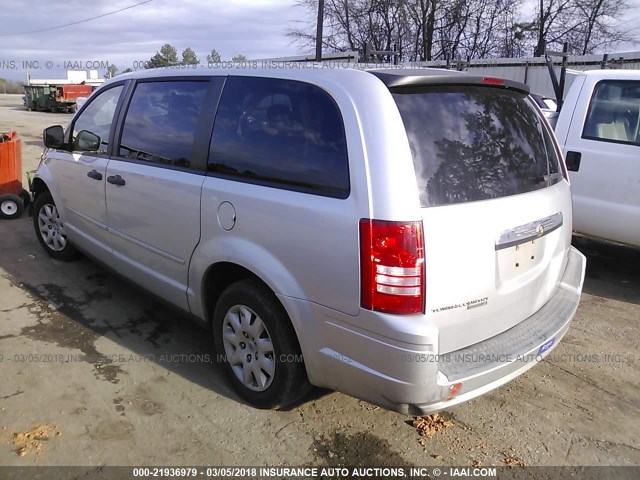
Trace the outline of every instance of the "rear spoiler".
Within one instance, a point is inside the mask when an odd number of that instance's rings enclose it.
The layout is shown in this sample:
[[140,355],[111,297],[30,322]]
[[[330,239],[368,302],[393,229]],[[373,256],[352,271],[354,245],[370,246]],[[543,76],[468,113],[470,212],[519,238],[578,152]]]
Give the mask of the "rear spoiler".
[[432,70],[426,69],[421,71],[417,70],[403,72],[403,70],[374,70],[369,72],[377,77],[391,90],[404,89],[410,89],[428,86],[447,86],[470,85],[499,87],[516,90],[526,94],[530,94],[530,89],[528,85],[515,81],[495,77],[470,75],[460,72],[455,72],[440,70]]

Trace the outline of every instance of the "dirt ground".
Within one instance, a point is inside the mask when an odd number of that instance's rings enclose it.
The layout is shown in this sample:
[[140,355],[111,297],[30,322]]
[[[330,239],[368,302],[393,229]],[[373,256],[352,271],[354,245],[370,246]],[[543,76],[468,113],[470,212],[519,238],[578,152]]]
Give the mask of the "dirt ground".
[[[84,258],[71,264],[51,260],[39,246],[27,215],[16,221],[0,220],[0,465],[396,465],[443,466],[502,465],[520,462],[529,465],[640,465],[640,251],[575,239],[576,244],[588,257],[587,278],[581,304],[568,335],[547,360],[514,381],[488,395],[447,411],[432,437],[420,436],[410,419],[338,393],[316,390],[296,408],[279,412],[255,410],[241,403],[231,392],[219,368],[210,364],[210,333]],[[36,168],[42,147],[41,132],[45,126],[68,123],[70,115],[24,111],[20,96],[0,95],[0,131],[17,130],[23,141],[24,171]]]

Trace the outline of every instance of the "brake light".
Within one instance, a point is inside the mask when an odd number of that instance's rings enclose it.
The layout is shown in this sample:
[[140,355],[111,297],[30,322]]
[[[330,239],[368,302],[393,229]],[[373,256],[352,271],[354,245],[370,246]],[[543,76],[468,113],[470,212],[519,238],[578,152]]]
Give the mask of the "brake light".
[[487,84],[496,85],[504,85],[504,80],[500,78],[488,77],[484,77],[483,79],[483,83]]
[[423,229],[422,222],[398,222],[364,219],[360,219],[361,288],[361,306],[367,309],[396,314],[411,314],[423,312],[425,299]]

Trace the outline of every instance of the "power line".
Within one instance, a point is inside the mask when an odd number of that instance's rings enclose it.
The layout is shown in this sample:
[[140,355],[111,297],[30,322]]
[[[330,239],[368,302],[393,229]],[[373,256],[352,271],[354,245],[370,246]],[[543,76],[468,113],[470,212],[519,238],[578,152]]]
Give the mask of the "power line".
[[51,27],[35,30],[23,32],[16,33],[0,34],[0,37],[23,35],[36,33],[58,29],[90,21],[111,15],[130,9],[131,9],[151,2],[155,0],[146,0],[127,7],[125,7],[117,10],[93,17],[69,23],[57,26]]

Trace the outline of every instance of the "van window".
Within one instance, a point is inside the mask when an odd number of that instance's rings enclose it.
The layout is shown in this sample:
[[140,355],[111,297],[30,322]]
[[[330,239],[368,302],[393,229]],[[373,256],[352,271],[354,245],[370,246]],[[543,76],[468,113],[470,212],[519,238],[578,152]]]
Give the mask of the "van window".
[[76,144],[75,140],[81,131],[88,131],[100,138],[100,147],[96,153],[101,154],[106,154],[108,145],[112,122],[123,87],[124,86],[120,85],[97,94],[75,120],[71,139],[74,151],[81,151],[82,149]]
[[603,80],[596,85],[589,107],[583,131],[583,138],[604,141],[640,145],[639,129],[640,125],[640,82],[634,81],[621,81]]
[[209,171],[219,176],[291,190],[339,198],[347,198],[349,194],[349,179],[347,149],[343,122],[338,106],[328,94],[319,88],[306,83],[288,80],[231,76],[226,81],[216,116],[209,156]]
[[558,182],[562,177],[559,169],[558,154],[547,127],[527,95],[513,90],[480,86],[444,86],[393,90],[393,95],[403,120],[410,143],[422,207],[443,205],[491,199],[533,191]]
[[208,87],[208,82],[196,81],[140,82],[136,87],[125,118],[120,145],[119,155],[126,158],[160,164],[184,167],[191,167],[195,136]]

